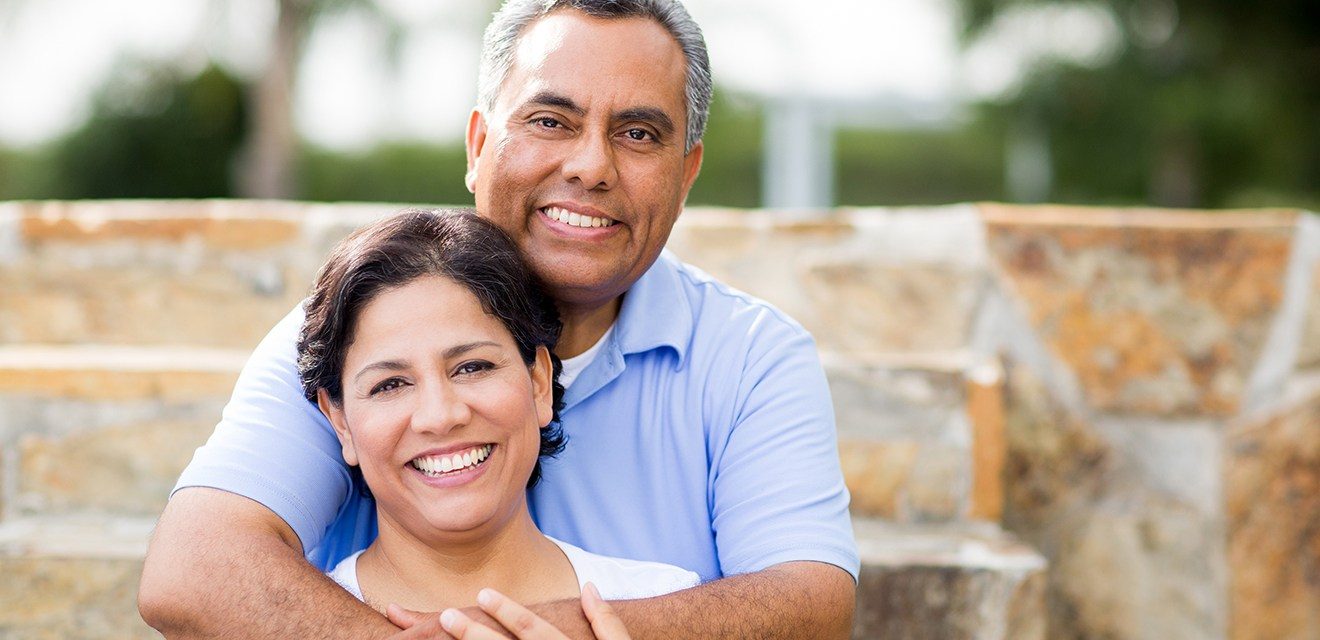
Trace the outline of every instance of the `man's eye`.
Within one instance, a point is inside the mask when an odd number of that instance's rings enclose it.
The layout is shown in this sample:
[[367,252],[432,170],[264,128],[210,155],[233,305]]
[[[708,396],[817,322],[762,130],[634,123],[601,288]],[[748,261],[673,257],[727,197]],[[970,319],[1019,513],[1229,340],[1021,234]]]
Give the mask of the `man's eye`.
[[646,141],[654,138],[648,130],[637,128],[626,130],[625,135],[635,141]]
[[550,129],[558,128],[562,127],[562,123],[555,119],[550,117],[541,117],[533,120],[534,123],[539,125],[542,127]]
[[393,391],[398,389],[405,385],[403,380],[399,378],[390,378],[379,383],[372,387],[369,394],[373,396],[381,393]]

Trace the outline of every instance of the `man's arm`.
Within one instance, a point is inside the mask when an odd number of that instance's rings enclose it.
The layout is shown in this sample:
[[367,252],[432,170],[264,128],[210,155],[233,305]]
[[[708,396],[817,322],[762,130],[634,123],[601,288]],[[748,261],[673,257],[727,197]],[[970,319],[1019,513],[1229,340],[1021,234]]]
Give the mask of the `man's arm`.
[[156,527],[143,571],[139,594],[139,611],[146,622],[170,638],[384,638],[398,632],[397,628],[308,563],[302,554],[301,545],[293,530],[269,509],[246,498],[219,490],[196,487],[179,490],[170,500]]
[[[846,639],[850,636],[855,600],[855,584],[849,573],[835,566],[816,562],[788,562],[752,573],[724,578],[681,591],[647,599],[615,601],[610,604],[634,640],[662,639],[757,638],[776,640]],[[596,638],[578,600],[560,600],[526,607],[571,638],[592,640]],[[423,617],[401,616],[396,620],[402,624],[417,623],[399,638],[450,638],[440,627],[437,614],[428,614]],[[468,616],[494,629],[500,629],[499,624],[476,607],[463,610]]]

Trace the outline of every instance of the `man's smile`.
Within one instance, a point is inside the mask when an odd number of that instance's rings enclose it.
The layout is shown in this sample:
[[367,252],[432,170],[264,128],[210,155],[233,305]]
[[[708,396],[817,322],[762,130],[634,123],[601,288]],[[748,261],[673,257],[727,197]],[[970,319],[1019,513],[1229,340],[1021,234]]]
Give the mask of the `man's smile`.
[[584,228],[607,227],[616,223],[613,219],[574,212],[564,208],[551,206],[540,210],[545,216],[557,222],[571,226]]

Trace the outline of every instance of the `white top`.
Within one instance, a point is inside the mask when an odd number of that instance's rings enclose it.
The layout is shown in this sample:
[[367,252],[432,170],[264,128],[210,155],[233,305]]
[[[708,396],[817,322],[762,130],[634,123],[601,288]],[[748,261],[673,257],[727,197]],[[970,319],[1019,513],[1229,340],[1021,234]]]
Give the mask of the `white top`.
[[562,367],[559,382],[566,390],[576,378],[595,358],[613,332],[615,324],[611,324],[607,330],[595,344],[579,355],[565,359],[561,359]]
[[[576,574],[580,588],[584,588],[586,582],[592,582],[605,600],[620,600],[644,598],[662,595],[694,586],[700,583],[700,578],[696,573],[671,565],[655,562],[631,560],[597,555],[553,538],[548,538],[558,545],[568,558]],[[356,562],[363,551],[359,551],[342,560],[328,575],[358,599],[364,600],[357,577]]]

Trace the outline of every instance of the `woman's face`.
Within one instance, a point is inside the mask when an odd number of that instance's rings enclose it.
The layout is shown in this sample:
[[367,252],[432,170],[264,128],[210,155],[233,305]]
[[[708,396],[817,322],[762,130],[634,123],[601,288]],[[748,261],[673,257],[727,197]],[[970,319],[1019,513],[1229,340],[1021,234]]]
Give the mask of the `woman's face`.
[[380,293],[359,313],[343,370],[343,404],[336,408],[322,389],[320,405],[330,418],[341,441],[346,462],[359,465],[382,515],[423,541],[479,536],[506,522],[524,506],[526,484],[539,454],[540,428],[552,419],[549,351],[541,347],[531,369],[522,361],[513,338],[500,321],[484,312],[474,294],[446,277],[428,276]]

